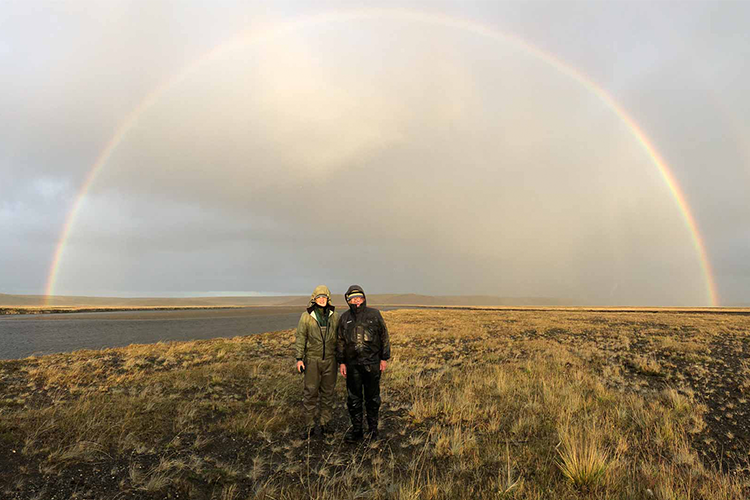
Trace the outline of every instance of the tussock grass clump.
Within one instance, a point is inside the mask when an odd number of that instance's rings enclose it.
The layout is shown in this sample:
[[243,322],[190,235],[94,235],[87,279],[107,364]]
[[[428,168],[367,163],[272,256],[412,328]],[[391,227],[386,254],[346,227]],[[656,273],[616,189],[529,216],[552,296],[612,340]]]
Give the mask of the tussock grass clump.
[[557,449],[559,456],[557,464],[564,475],[575,487],[586,490],[591,490],[601,485],[610,465],[610,455],[598,441],[599,436],[595,425],[585,428],[572,428],[569,422],[558,430],[561,441]]
[[639,372],[643,374],[650,375],[661,375],[662,371],[662,368],[659,362],[652,357],[639,355],[634,355],[631,361],[631,366]]

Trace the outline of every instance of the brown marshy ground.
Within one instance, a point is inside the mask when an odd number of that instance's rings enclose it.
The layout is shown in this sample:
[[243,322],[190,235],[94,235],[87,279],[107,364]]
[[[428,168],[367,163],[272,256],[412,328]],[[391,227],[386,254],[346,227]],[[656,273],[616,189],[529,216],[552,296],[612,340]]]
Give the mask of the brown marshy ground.
[[0,497],[27,499],[107,498],[284,499],[315,498],[496,498],[741,499],[750,497],[750,362],[750,318],[747,314],[670,312],[538,311],[400,310],[383,313],[392,334],[393,359],[382,381],[382,440],[349,446],[341,441],[348,423],[343,379],[339,379],[334,436],[301,441],[301,378],[293,372],[292,331],[206,341],[155,344],[0,362]]

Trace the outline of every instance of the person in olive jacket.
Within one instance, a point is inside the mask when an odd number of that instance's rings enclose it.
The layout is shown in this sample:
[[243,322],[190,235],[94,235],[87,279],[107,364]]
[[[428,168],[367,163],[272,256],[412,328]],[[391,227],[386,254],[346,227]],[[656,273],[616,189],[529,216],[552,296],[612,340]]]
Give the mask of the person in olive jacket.
[[363,438],[363,394],[370,439],[378,439],[378,422],[380,403],[380,379],[390,357],[390,344],[388,331],[381,313],[376,309],[368,307],[363,289],[357,285],[352,285],[344,295],[350,309],[343,313],[339,321],[337,336],[336,357],[341,375],[345,377],[348,392],[347,405],[352,425],[345,437],[346,442],[354,442]]
[[296,367],[299,372],[304,372],[303,405],[305,416],[305,427],[302,438],[307,439],[314,433],[315,421],[319,418],[321,435],[328,435],[334,398],[334,391],[338,373],[335,356],[336,346],[336,333],[339,318],[331,301],[330,289],[323,285],[316,287],[311,296],[309,306],[302,315],[297,327],[295,348],[296,352]]

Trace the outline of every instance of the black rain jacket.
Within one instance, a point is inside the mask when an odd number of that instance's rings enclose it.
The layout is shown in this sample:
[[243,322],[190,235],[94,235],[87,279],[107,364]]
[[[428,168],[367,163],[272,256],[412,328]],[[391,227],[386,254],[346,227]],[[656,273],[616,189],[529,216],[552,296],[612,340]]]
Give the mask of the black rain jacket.
[[[367,307],[366,300],[358,307],[349,304],[349,310],[343,313],[339,320],[337,332],[336,359],[338,363],[361,365],[378,363],[382,360],[390,360],[390,343],[388,330],[384,320],[379,310]],[[350,294],[356,292],[365,293],[359,285],[351,285],[344,296],[348,300]]]

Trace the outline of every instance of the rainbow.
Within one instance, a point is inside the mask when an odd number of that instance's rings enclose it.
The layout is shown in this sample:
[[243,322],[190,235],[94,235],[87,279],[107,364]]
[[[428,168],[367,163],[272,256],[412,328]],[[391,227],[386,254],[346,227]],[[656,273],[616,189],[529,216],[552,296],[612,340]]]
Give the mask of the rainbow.
[[246,31],[207,52],[151,91],[137,107],[129,113],[100,153],[81,186],[66,220],[57,243],[48,275],[45,293],[47,302],[52,296],[68,239],[83,205],[87,193],[106,163],[142,115],[168,91],[213,58],[234,49],[278,37],[301,28],[330,23],[362,20],[387,19],[404,20],[465,30],[486,38],[511,43],[527,53],[543,61],[580,84],[599,98],[626,125],[659,170],[681,213],[685,224],[692,237],[692,242],[699,259],[706,287],[706,298],[710,305],[717,306],[719,302],[718,294],[706,248],[684,194],[671,171],[640,127],[607,92],[587,77],[551,54],[531,45],[519,38],[473,20],[456,18],[443,14],[401,9],[359,9],[345,12],[334,12],[302,17],[294,20]]

